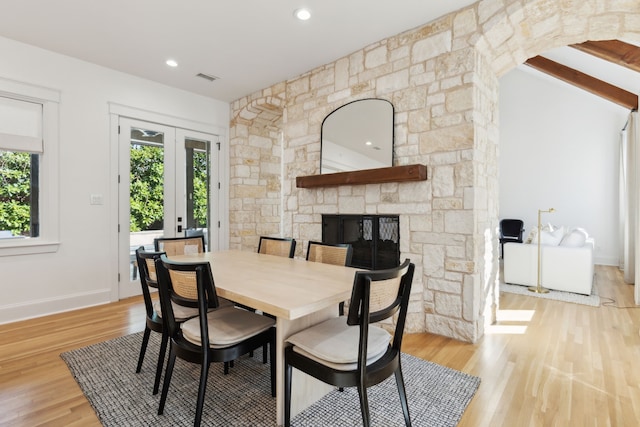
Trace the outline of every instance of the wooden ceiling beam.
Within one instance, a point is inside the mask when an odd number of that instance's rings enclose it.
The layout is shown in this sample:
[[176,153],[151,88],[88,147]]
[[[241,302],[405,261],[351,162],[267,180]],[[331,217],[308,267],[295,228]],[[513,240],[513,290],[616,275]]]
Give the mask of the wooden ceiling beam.
[[605,41],[588,41],[583,43],[570,45],[573,48],[605,60],[630,69],[640,73],[640,47],[617,40],[607,40]]
[[638,110],[638,96],[632,93],[613,85],[561,64],[540,56],[536,56],[527,60],[525,64],[533,68],[594,94],[631,110]]

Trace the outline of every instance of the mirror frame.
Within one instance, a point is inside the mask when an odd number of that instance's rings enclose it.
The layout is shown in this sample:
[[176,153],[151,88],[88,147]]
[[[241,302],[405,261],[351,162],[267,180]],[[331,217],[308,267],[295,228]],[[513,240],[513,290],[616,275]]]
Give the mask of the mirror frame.
[[[386,99],[380,98],[364,98],[351,101],[335,109],[325,116],[321,124],[320,141],[320,174],[324,175],[337,172],[331,172],[323,173],[323,159],[324,137],[325,130],[324,129],[325,122],[334,114],[346,107],[359,102],[375,100],[373,101],[382,101],[388,103],[391,108],[391,148],[390,146],[391,154],[390,164],[383,167],[392,167],[395,160],[395,109],[392,102]],[[362,168],[353,171],[363,170]],[[366,127],[366,122],[363,123]]]

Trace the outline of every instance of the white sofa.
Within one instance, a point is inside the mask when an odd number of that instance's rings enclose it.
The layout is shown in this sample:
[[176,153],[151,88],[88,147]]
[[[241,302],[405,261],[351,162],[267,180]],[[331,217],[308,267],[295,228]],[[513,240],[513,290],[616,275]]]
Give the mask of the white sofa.
[[[541,285],[545,288],[588,295],[591,295],[594,273],[594,250],[595,246],[593,238],[587,238],[582,246],[559,246],[541,245]],[[504,247],[503,270],[503,278],[505,283],[532,286],[537,286],[538,254],[538,244],[505,243]]]

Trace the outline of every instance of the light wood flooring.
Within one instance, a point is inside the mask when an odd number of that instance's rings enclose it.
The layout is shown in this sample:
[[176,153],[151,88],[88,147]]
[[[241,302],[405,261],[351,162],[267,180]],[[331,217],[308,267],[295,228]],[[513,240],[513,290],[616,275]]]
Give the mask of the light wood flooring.
[[[640,426],[640,309],[633,306],[633,286],[623,284],[617,268],[597,266],[596,285],[599,295],[615,299],[615,305],[633,308],[617,308],[611,305],[592,307],[511,294],[500,294],[500,320],[477,344],[469,344],[429,334],[412,334],[405,337],[404,352],[481,377],[483,382],[461,420],[460,426]],[[144,309],[140,297],[106,305],[0,326],[0,426],[100,426],[96,416],[60,357],[61,352],[142,330],[144,321]],[[122,368],[134,370],[135,360]]]

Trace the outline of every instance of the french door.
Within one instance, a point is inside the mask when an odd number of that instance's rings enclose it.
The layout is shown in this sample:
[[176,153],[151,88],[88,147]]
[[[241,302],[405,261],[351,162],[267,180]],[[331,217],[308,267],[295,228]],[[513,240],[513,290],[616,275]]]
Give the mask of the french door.
[[118,241],[119,257],[119,299],[140,294],[141,290],[135,258],[135,250],[141,246],[152,251],[154,239],[158,237],[175,237],[189,235],[204,235],[207,248],[217,249],[218,235],[217,209],[218,167],[218,156],[217,137],[213,135],[120,117],[118,145],[119,151],[119,237]]

